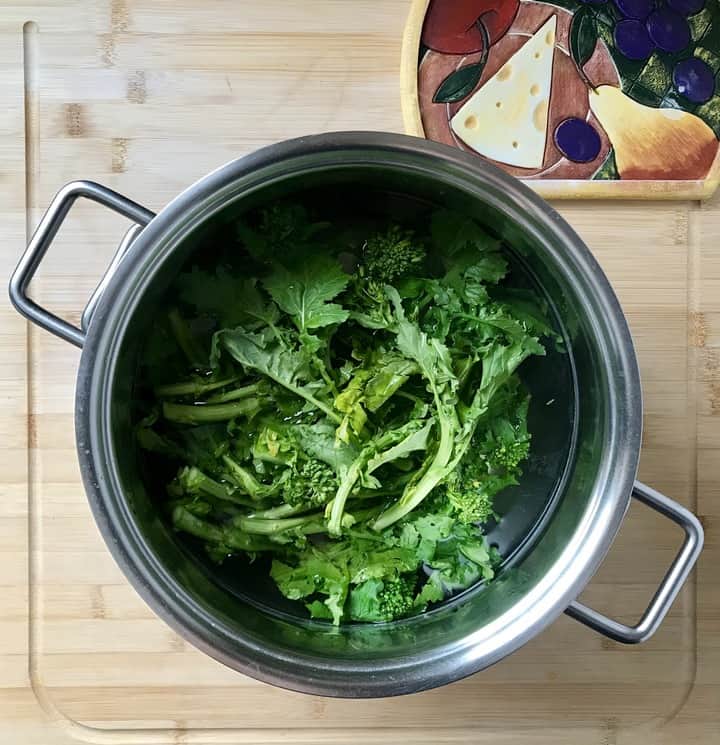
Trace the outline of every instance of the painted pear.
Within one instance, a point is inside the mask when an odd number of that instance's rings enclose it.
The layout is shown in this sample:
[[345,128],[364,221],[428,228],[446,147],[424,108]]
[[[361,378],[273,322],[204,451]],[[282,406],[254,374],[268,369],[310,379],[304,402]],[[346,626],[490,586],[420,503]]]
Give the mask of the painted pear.
[[712,129],[697,116],[677,109],[648,107],[637,102],[615,86],[603,85],[589,92],[590,107],[607,134],[614,149],[616,165],[622,179],[690,180],[705,178],[718,151],[718,141]]

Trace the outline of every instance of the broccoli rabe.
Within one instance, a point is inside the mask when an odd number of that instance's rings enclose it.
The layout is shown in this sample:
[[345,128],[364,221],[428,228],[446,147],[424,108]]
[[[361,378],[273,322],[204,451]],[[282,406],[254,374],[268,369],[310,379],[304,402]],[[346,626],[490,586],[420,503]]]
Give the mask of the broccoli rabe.
[[338,487],[337,476],[330,466],[316,459],[311,459],[303,462],[299,468],[295,469],[287,475],[283,488],[283,498],[289,505],[305,505],[317,507],[323,506],[334,497]]
[[484,465],[473,460],[467,465],[459,466],[448,478],[445,485],[445,491],[447,499],[452,508],[454,514],[461,523],[481,523],[485,522],[494,515],[492,495],[488,488],[488,473],[478,473],[479,468],[483,468]]
[[412,231],[402,229],[398,226],[392,226],[385,232],[371,236],[367,241],[363,249],[360,268],[362,274],[370,280],[383,284],[390,284],[399,278],[408,276],[413,272],[417,272],[420,268],[425,259],[426,253],[425,248]]
[[404,617],[412,612],[415,607],[417,576],[413,574],[386,579],[369,579],[351,590],[349,602],[351,619],[359,621],[388,621]]
[[461,589],[493,578],[499,559],[483,533],[495,515],[493,504],[497,493],[520,480],[522,464],[529,457],[528,398],[516,371],[527,357],[545,353],[540,339],[551,334],[542,306],[525,293],[514,295],[500,285],[509,268],[498,241],[470,219],[445,210],[405,225],[371,219],[372,230],[324,222],[303,205],[281,203],[244,217],[215,267],[194,267],[178,276],[168,305],[149,334],[140,367],[145,403],[138,408],[137,438],[156,474],[174,476],[159,498],[173,528],[203,547],[212,560],[220,562],[235,554],[267,557],[254,565],[267,568],[281,594],[306,606],[311,617],[337,624],[346,621],[384,622],[407,617]]

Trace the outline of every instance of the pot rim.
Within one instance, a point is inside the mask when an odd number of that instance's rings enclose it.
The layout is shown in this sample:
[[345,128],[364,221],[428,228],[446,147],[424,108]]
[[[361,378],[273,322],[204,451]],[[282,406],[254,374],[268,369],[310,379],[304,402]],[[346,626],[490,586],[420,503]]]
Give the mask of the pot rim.
[[[494,663],[520,647],[559,616],[590,580],[610,547],[628,507],[639,458],[642,421],[640,378],[630,331],[618,301],[601,268],[581,239],[556,211],[522,183],[478,158],[441,144],[402,135],[373,132],[340,132],[303,137],[268,146],[218,168],[177,195],[143,230],[109,282],[95,312],[82,353],[76,392],[76,432],[81,473],[93,514],[108,547],[128,579],[153,610],[186,639],[217,660],[255,678],[300,692],[349,697],[371,697],[413,692],[462,678]],[[120,483],[112,457],[108,387],[128,316],[128,302],[137,301],[163,260],[186,235],[233,195],[234,183],[271,166],[327,153],[361,153],[365,151],[441,159],[461,176],[471,177],[507,197],[507,211],[516,224],[523,211],[552,230],[567,265],[590,281],[604,308],[605,337],[615,339],[619,365],[612,370],[617,442],[611,442],[614,453],[596,479],[604,484],[602,499],[596,498],[553,566],[533,590],[505,614],[474,634],[462,649],[438,649],[435,655],[364,661],[331,661],[334,678],[315,673],[313,656],[271,654],[249,638],[239,639],[196,603],[164,567],[142,539],[118,487]],[[441,658],[444,672],[429,674],[428,668]],[[403,685],[387,682],[401,672]],[[359,163],[350,159],[341,164]]]

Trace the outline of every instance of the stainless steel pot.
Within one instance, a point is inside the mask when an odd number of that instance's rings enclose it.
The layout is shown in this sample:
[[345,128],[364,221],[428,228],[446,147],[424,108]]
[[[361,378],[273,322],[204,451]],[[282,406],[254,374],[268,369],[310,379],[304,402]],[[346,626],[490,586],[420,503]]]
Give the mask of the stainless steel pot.
[[[625,318],[604,274],[582,241],[554,210],[515,179],[462,152],[420,139],[377,133],[342,133],[303,138],[271,146],[227,165],[197,182],[156,215],[113,191],[90,182],[73,182],[59,192],[40,224],[11,281],[10,296],[17,309],[30,320],[83,349],[76,393],[77,445],[83,479],[93,513],[110,550],[133,585],[157,613],[193,644],[227,665],[270,683],[308,693],[353,697],[397,695],[438,686],[483,669],[517,649],[564,612],[613,639],[628,643],[642,642],[654,634],[702,550],[703,532],[695,516],[663,495],[634,481],[641,442],[642,403],[637,363]],[[392,198],[399,195],[463,210],[504,238],[556,310],[568,342],[568,398],[573,412],[562,439],[569,445],[552,483],[543,484],[547,505],[519,549],[491,585],[474,589],[422,616],[390,624],[330,626],[275,610],[227,588],[187,553],[154,510],[140,474],[129,412],[135,361],[146,324],[168,284],[209,229],[277,196],[320,189]],[[32,301],[25,290],[75,200],[81,196],[100,203],[136,222],[84,313],[81,329],[73,326]],[[638,625],[629,627],[575,601],[600,564],[620,526],[632,495],[678,524],[686,534],[682,547]],[[540,379],[554,378],[553,371],[545,369]],[[530,483],[525,494],[541,491]]]

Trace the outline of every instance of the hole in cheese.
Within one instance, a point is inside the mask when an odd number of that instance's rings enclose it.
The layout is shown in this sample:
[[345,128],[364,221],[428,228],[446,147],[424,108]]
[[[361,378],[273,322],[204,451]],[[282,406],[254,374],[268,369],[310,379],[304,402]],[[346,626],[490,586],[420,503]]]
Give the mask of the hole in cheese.
[[533,56],[535,60],[536,59],[537,60],[541,58],[541,53],[540,51],[536,51]]
[[545,37],[545,43],[549,46],[550,46],[554,45],[555,39],[555,35],[554,30],[549,30],[551,31],[548,31]]
[[513,141],[512,143],[512,147],[515,149],[517,149],[519,145],[520,144],[516,141]]
[[497,101],[495,105],[498,109],[502,107],[502,103],[501,101]]
[[471,115],[466,118],[464,122],[464,126],[469,129],[476,129],[479,123],[477,118],[475,115]]
[[507,64],[501,68],[497,74],[495,78],[499,81],[506,81],[511,77],[512,73],[512,69],[511,65]]
[[533,84],[530,88],[530,93],[533,97],[534,96],[538,95],[540,91],[540,86],[537,84]]
[[536,129],[541,132],[545,132],[548,110],[548,100],[546,99],[539,102],[535,108],[533,114],[533,123]]

